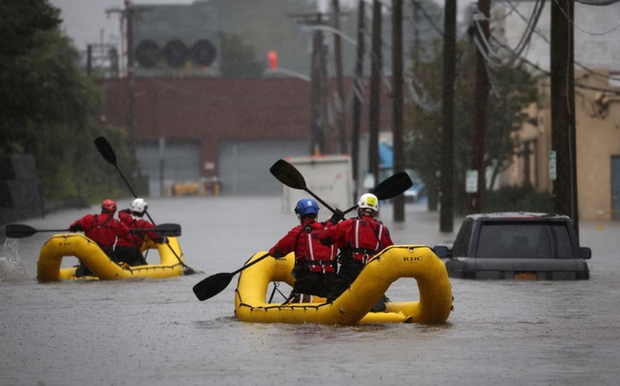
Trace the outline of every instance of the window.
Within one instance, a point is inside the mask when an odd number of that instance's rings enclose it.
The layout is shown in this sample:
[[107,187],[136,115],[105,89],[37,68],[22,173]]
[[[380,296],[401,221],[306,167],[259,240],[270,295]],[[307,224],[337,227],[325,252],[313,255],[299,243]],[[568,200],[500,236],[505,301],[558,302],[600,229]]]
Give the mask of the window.
[[481,258],[574,258],[573,250],[566,223],[562,222],[520,221],[499,221],[483,223],[480,232],[477,256]]
[[473,220],[469,219],[466,219],[460,229],[455,241],[453,248],[452,257],[467,257],[469,253],[469,249],[473,224]]

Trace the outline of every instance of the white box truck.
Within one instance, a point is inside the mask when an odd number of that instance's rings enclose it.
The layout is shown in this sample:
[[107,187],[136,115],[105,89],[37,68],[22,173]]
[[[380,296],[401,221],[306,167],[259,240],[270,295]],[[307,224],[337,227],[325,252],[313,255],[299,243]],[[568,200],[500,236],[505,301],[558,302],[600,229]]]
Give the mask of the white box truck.
[[[294,166],[303,176],[308,189],[331,207],[345,210],[353,206],[353,190],[352,167],[350,156],[345,155],[326,155],[322,156],[294,157],[284,159]],[[300,199],[313,196],[303,190],[291,189],[283,184],[282,207],[283,213],[293,213],[295,205]],[[331,212],[324,205],[319,202],[320,209],[319,218],[323,220],[331,216]]]

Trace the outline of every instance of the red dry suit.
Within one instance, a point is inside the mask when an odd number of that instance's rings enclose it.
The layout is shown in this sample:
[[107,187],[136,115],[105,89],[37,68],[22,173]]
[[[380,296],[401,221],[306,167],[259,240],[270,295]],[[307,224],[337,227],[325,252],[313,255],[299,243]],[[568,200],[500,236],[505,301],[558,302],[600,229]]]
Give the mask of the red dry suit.
[[71,224],[69,228],[71,232],[83,231],[86,236],[95,242],[107,253],[112,250],[118,236],[120,238],[129,234],[130,232],[129,228],[124,224],[120,223],[117,219],[114,219],[114,213],[102,212],[103,213],[94,215],[90,214],[85,216]]
[[335,246],[326,246],[322,244],[319,239],[319,233],[325,228],[324,224],[313,219],[307,219],[301,224],[291,229],[275,246],[270,249],[269,254],[274,257],[282,257],[291,252],[295,252],[295,265],[297,270],[319,273],[334,273],[335,262],[337,251]]
[[[131,232],[125,236],[118,239],[117,246],[127,247],[131,247],[140,249],[147,237],[155,242],[160,243],[164,241],[164,238],[153,232],[145,231],[141,231],[139,232]],[[119,220],[130,229],[153,229],[154,225],[148,221],[140,218],[136,218],[130,213],[129,209],[119,211]]]
[[319,234],[320,241],[326,245],[336,244],[345,253],[353,260],[364,264],[377,253],[389,246],[393,245],[388,229],[379,221],[370,216],[362,215],[358,218],[351,218],[343,221],[335,225],[329,226]]

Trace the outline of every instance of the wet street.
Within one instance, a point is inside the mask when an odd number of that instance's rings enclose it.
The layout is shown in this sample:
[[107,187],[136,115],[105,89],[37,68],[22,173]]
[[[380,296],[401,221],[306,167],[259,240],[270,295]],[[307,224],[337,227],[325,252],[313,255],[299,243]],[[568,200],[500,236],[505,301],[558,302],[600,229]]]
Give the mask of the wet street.
[[[585,282],[545,282],[471,281],[452,279],[454,309],[445,325],[392,324],[364,326],[341,326],[262,324],[242,323],[233,318],[236,277],[222,294],[203,302],[196,300],[191,287],[212,273],[236,271],[255,252],[267,250],[298,221],[291,213],[283,213],[279,197],[191,197],[187,198],[149,200],[149,212],[157,223],[180,223],[184,231],[179,240],[188,266],[205,273],[169,279],[150,279],[113,282],[66,282],[40,285],[36,280],[36,264],[41,246],[53,233],[41,232],[29,238],[9,241],[0,254],[4,277],[0,277],[0,385],[76,386],[81,385],[262,385],[468,385],[483,386],[512,385],[618,385],[620,357],[620,223],[581,221],[581,246],[592,247],[591,278]],[[389,226],[395,244],[433,244],[452,241],[455,234],[439,234],[438,213],[428,213],[422,206],[408,205],[405,224],[393,224],[391,205],[382,205],[381,219]],[[38,229],[63,229],[89,211],[70,210],[23,222]],[[392,300],[415,300],[419,297],[414,279],[401,279],[386,292]],[[8,266],[17,253],[21,269]],[[119,200],[119,208],[128,207],[130,200]],[[63,266],[74,265],[78,260],[67,258]],[[153,251],[146,260],[159,261]],[[321,219],[329,214],[323,209]]]

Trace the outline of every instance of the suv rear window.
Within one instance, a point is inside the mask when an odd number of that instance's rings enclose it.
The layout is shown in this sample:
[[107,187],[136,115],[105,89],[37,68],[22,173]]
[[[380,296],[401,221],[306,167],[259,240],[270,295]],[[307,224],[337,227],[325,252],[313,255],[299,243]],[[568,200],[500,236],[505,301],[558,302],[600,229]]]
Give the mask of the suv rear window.
[[517,221],[499,221],[495,222],[484,222],[480,229],[477,257],[482,258],[574,258],[571,242],[567,226],[565,222]]

